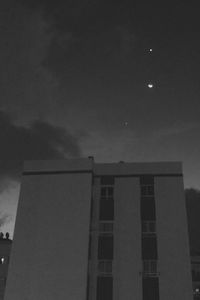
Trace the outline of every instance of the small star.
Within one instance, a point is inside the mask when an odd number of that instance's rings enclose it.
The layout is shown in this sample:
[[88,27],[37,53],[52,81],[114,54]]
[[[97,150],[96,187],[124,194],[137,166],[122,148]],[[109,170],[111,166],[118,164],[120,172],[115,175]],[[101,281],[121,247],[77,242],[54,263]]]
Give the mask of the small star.
[[126,120],[124,123],[124,126],[128,126],[128,122]]
[[153,49],[151,48],[150,47],[149,52],[153,52]]

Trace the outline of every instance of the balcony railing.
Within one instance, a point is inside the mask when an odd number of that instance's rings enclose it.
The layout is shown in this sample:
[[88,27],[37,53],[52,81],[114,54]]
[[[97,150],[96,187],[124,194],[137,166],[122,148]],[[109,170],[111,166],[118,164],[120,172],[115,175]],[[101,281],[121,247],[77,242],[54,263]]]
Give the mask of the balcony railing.
[[143,263],[143,268],[142,272],[139,272],[145,277],[156,277],[160,274],[157,269],[157,260],[144,260]]
[[105,233],[112,234],[113,232],[113,222],[100,222],[99,225],[99,232],[101,233]]
[[104,276],[112,275],[112,260],[99,260],[98,263],[98,273],[103,276],[106,275]]
[[142,234],[155,234],[156,232],[156,222],[154,221],[143,221],[142,224]]

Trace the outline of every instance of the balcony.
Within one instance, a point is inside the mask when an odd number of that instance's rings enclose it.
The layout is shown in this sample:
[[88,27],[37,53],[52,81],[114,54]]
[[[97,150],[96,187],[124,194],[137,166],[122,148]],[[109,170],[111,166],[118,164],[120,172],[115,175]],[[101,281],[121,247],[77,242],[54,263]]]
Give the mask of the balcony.
[[155,234],[156,234],[156,222],[154,221],[142,221],[142,234],[146,235]]
[[157,269],[157,260],[143,260],[143,271],[139,273],[144,277],[156,277],[160,275],[160,274]]
[[112,260],[99,260],[98,263],[98,274],[102,276],[112,276]]

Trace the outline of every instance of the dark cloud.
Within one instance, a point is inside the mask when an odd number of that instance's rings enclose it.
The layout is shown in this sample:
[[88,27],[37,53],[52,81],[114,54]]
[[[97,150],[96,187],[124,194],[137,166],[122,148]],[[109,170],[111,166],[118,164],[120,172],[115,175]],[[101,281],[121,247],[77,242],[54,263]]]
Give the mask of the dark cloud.
[[78,157],[81,153],[79,145],[78,138],[74,136],[64,128],[51,125],[51,124],[44,121],[37,120],[32,122],[29,126],[25,127],[16,125],[6,112],[0,111],[0,138],[1,142],[0,153],[1,160],[0,165],[0,174],[3,178],[7,176],[14,177],[18,176],[18,173],[24,160],[51,159],[62,159],[68,157]]
[[188,219],[188,225],[190,241],[190,246],[192,254],[199,253],[200,253],[200,238],[199,240],[200,234],[200,190],[198,190],[190,188],[185,190],[186,204]]
[[123,1],[123,5],[118,1],[111,1],[72,0],[66,1],[58,0],[55,4],[55,1],[48,1],[44,0],[40,1],[26,1],[20,0],[24,7],[29,7],[33,11],[36,9],[41,12],[42,17],[49,26],[47,31],[52,33],[52,41],[48,46],[47,56],[44,60],[44,66],[51,70],[57,74],[65,77],[66,73],[69,78],[73,71],[77,73],[80,71],[85,71],[88,73],[94,71],[91,77],[94,75],[98,67],[98,74],[103,67],[102,73],[105,75],[105,67],[111,64],[111,68],[123,62],[124,64],[124,58],[130,59],[132,56],[136,38],[135,30],[130,13],[132,9],[132,5],[131,1]]
[[53,38],[48,50],[47,55],[43,62],[43,66],[50,70],[60,78],[77,78],[77,74],[81,75],[81,79],[85,73],[90,82],[93,83],[95,78],[103,77],[104,78],[109,77],[111,72],[113,77],[113,69],[119,70],[120,68],[124,67],[129,70],[133,67],[132,63],[134,63],[135,59],[134,53],[136,41],[136,37],[132,29],[127,25],[117,25],[97,33],[85,31],[81,33],[68,32],[56,34]]
[[[18,0],[22,5],[31,9],[42,10],[45,17],[53,22],[56,28],[61,31],[68,30],[75,32],[92,31],[97,32],[103,29],[107,29],[114,24],[122,25],[128,22],[136,27],[137,23],[137,31],[139,32],[143,31],[146,35],[158,34],[160,35],[166,32],[177,31],[180,33],[183,29],[187,31],[192,25],[197,24],[198,16],[198,9],[196,9],[195,4],[191,6],[180,0],[176,0],[172,7],[168,2],[164,3],[159,3],[159,1],[149,2],[151,1],[114,0],[57,0],[56,2],[52,0]],[[190,22],[185,21],[189,16]]]
[[20,0],[21,4],[32,9],[38,9],[42,10],[45,17],[51,19],[58,30],[70,30],[78,32],[86,31],[95,31],[102,30],[102,28],[108,28],[112,24],[124,22],[127,22],[127,16],[130,15],[130,12],[133,6],[132,1],[128,0],[124,0],[122,5],[121,1],[105,0],[93,0],[95,1],[87,0],[60,0],[56,1],[42,0]]

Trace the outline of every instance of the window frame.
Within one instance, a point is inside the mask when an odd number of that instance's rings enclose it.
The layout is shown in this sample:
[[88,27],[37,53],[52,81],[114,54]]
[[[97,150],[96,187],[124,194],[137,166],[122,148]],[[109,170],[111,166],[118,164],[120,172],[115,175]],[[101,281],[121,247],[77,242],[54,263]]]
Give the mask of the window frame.
[[157,237],[154,235],[146,235],[142,236],[142,259],[145,260],[157,260],[158,258],[158,252],[157,241]]
[[143,300],[147,300],[151,299],[158,300],[160,299],[159,290],[159,278],[157,277],[143,277],[142,281],[143,299]]
[[143,270],[142,272],[143,276],[151,277],[158,276],[159,272],[158,274],[158,264],[157,260],[143,260]]
[[155,221],[156,219],[156,211],[155,198],[151,196],[152,197],[143,197],[142,195],[140,202],[140,207],[141,221]]
[[[98,260],[113,260],[114,254],[114,239],[112,234],[108,235],[104,235],[100,234],[98,237]],[[107,246],[106,244],[107,241]]]
[[112,300],[113,298],[113,277],[111,276],[97,276],[97,282],[96,295],[96,299],[99,300]]
[[98,274],[101,276],[112,276],[112,267],[113,261],[111,260],[98,260]]
[[156,221],[154,220],[143,220],[142,223],[142,234],[144,235],[148,234],[146,235],[156,234]]
[[114,224],[112,220],[111,221],[107,220],[109,221],[100,221],[99,224],[99,232],[101,235],[106,234],[113,234]]
[[107,198],[101,197],[99,203],[99,220],[102,221],[113,221],[114,219],[114,199],[112,198]]
[[141,196],[144,197],[150,197],[154,196],[155,192],[154,189],[154,185],[150,184],[144,184],[146,185],[141,185],[140,188]]

